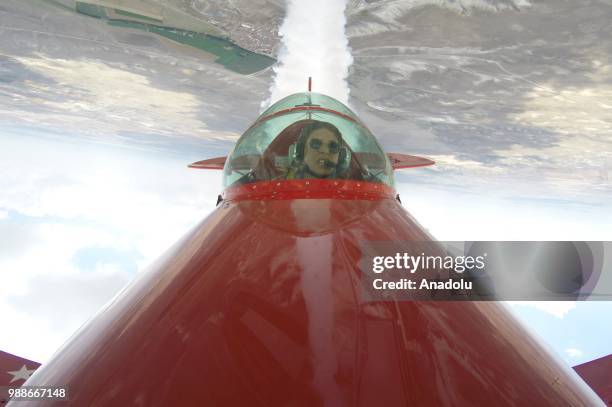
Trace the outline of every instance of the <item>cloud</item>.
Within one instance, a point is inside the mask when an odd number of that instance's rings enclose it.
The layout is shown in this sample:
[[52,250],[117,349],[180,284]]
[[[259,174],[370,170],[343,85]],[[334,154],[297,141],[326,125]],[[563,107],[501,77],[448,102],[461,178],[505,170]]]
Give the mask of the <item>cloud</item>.
[[8,212],[4,211],[7,215],[3,218],[0,218],[0,236],[11,238],[3,238],[0,243],[0,262],[6,259],[23,256],[27,251],[30,246],[40,239],[38,231],[20,222],[11,221],[8,217]]
[[120,265],[110,264],[98,264],[95,270],[85,273],[76,270],[71,274],[59,273],[51,273],[40,275],[29,282],[27,289],[23,294],[8,296],[8,304],[37,319],[42,319],[48,321],[52,329],[73,331],[94,314],[129,282],[133,276],[121,269]]
[[0,340],[0,349],[43,362],[78,328],[134,276],[120,264],[100,263],[92,270],[84,270],[76,267],[73,260],[74,254],[84,247],[92,245],[109,245],[122,246],[126,240],[120,235],[83,225],[48,221],[20,216],[18,222],[10,218],[0,223],[0,228],[17,224],[25,233],[11,235],[10,246],[4,240],[0,245],[9,255],[0,257],[0,313],[3,325],[12,327],[5,330]]
[[190,170],[182,159],[157,153],[100,145],[65,138],[53,141],[40,137],[6,135],[0,142],[0,191],[0,207],[7,215],[0,219],[0,234],[11,237],[0,241],[0,313],[3,322],[13,327],[10,333],[0,336],[0,349],[44,362],[52,352],[135,275],[134,269],[143,270],[215,207],[216,198],[221,189],[220,172]]
[[583,351],[577,348],[571,347],[566,349],[565,348],[565,352],[570,358],[575,359],[580,358],[582,355],[583,357]]
[[514,307],[531,307],[539,310],[549,314],[557,318],[562,319],[572,310],[576,308],[576,303],[568,301],[508,301],[507,303]]
[[578,196],[565,199],[557,195],[550,194],[544,199],[536,194],[530,195],[521,194],[510,181],[503,183],[484,185],[477,183],[471,184],[465,180],[466,184],[457,185],[448,180],[448,174],[444,173],[439,177],[434,177],[424,170],[415,169],[406,171],[406,177],[398,177],[396,188],[406,209],[439,240],[448,241],[484,241],[509,240],[528,241],[581,240],[590,241],[597,240],[606,241],[611,239],[612,221],[609,216],[609,206],[602,202],[592,205],[581,203]]

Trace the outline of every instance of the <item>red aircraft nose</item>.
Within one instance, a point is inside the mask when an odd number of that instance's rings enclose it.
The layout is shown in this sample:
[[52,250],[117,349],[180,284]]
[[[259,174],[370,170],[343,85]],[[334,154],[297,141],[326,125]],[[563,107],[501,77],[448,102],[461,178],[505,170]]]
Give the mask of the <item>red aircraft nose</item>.
[[[430,238],[393,198],[370,201],[331,199],[276,200],[276,220],[250,200],[223,203],[147,272],[142,275],[77,334],[58,354],[31,377],[27,385],[67,385],[72,405],[214,406],[304,406],[437,405],[460,406],[485,405],[597,405],[597,399],[572,371],[557,362],[519,326],[500,304],[493,302],[364,302],[360,295],[360,240],[426,240]],[[317,217],[327,219],[339,213],[349,214],[333,228],[305,230],[298,220],[305,212],[315,225]]]

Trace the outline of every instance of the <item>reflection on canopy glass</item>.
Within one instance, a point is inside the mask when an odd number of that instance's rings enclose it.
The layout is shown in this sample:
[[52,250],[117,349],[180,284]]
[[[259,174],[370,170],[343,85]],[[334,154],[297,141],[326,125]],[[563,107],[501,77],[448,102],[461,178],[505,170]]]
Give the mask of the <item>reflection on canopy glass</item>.
[[224,172],[224,186],[264,181],[313,178],[328,179],[346,179],[387,184],[393,186],[392,169],[388,158],[373,135],[359,121],[354,113],[347,107],[333,98],[314,93],[300,93],[286,97],[266,110],[258,121],[242,135],[226,161]]

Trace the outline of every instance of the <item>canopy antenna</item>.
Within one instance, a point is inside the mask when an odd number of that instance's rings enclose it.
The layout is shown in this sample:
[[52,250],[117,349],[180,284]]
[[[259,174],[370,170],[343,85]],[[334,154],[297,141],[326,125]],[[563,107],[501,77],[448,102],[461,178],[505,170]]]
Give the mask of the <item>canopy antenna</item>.
[[[311,93],[312,87],[312,77],[309,76],[308,79],[308,100],[307,105],[313,106],[312,105]],[[308,111],[308,120],[311,120],[311,113],[312,112]]]

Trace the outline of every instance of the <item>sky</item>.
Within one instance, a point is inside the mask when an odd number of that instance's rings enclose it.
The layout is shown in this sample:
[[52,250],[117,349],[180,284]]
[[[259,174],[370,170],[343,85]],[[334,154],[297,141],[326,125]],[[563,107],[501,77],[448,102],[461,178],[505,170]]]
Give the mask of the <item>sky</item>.
[[0,228],[3,239],[0,248],[0,315],[5,326],[12,326],[0,335],[1,349],[42,362],[47,359],[72,333],[127,283],[214,208],[217,194],[220,190],[220,179],[212,174],[187,169],[186,165],[198,159],[193,155],[141,150],[123,145],[105,145],[65,135],[50,134],[37,130],[0,127],[0,191]]
[[[477,194],[440,191],[434,186],[411,185],[408,181],[397,186],[403,205],[433,236],[442,241],[510,241],[515,240],[568,241],[610,241],[612,227],[609,204],[594,208],[564,200],[534,199],[517,201],[484,192]],[[612,336],[612,302],[604,301],[557,302],[547,301],[509,302],[508,307],[518,319],[526,325],[532,333],[549,346],[567,364],[574,366],[612,353],[612,347],[609,340]],[[423,170],[415,170],[411,177],[424,177]]]
[[[0,318],[3,326],[11,326],[0,334],[0,349],[41,362],[47,361],[56,349],[132,279],[213,210],[222,187],[220,172],[191,170],[185,166],[194,161],[227,154],[238,137],[258,115],[262,103],[294,89],[280,86],[303,62],[288,50],[275,71],[247,77],[233,74],[153,36],[108,27],[96,21],[46,6],[8,0],[0,12],[0,293]],[[590,54],[583,60],[558,44],[536,42],[541,33],[530,33],[529,21],[547,10],[505,15],[510,30],[525,36],[517,46],[501,43],[465,46],[466,24],[480,24],[496,15],[482,14],[451,18],[442,13],[449,26],[459,25],[456,45],[447,33],[418,38],[418,32],[392,30],[412,22],[410,12],[383,4],[376,8],[365,3],[349,19],[350,46],[339,30],[331,30],[343,52],[330,76],[344,81],[328,91],[349,102],[389,151],[424,155],[437,161],[436,167],[398,172],[396,182],[404,207],[439,240],[612,240],[612,188],[608,174],[612,164],[612,119],[608,102],[612,90],[610,61]],[[612,302],[557,303],[532,302],[507,306],[569,366],[612,353]],[[496,3],[505,14],[530,2],[490,1],[452,2],[489,13],[488,5]],[[376,37],[391,45],[398,37],[402,43],[416,36],[422,47],[379,46]],[[440,10],[428,8],[419,18],[440,18]],[[578,25],[588,39],[599,31]],[[326,92],[325,81],[315,79],[315,90]],[[544,46],[551,52],[538,54]]]

